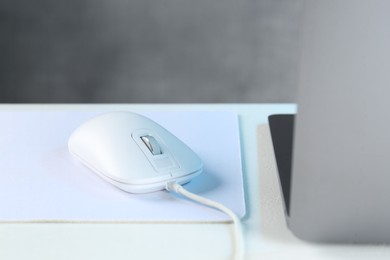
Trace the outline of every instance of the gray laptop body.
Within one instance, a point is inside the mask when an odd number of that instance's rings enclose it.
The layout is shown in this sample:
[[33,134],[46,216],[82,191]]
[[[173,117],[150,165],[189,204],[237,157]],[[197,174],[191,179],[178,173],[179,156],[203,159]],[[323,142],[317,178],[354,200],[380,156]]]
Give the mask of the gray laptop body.
[[299,88],[298,112],[295,120],[292,165],[292,174],[287,184],[281,175],[281,183],[289,189],[286,199],[286,213],[288,226],[297,237],[310,241],[338,243],[390,243],[390,1],[358,1],[332,0],[322,1],[316,0],[306,2],[304,21]]

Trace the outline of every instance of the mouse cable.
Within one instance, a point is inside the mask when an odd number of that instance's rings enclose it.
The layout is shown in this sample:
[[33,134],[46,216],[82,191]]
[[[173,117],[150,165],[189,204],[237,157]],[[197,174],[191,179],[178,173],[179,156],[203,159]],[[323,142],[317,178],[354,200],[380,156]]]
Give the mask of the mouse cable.
[[192,193],[187,190],[179,184],[175,182],[171,182],[167,184],[166,189],[169,191],[173,191],[191,200],[195,201],[199,203],[219,210],[230,216],[233,222],[234,226],[234,260],[240,260],[244,258],[244,247],[242,229],[240,220],[234,212],[225,206],[219,203]]

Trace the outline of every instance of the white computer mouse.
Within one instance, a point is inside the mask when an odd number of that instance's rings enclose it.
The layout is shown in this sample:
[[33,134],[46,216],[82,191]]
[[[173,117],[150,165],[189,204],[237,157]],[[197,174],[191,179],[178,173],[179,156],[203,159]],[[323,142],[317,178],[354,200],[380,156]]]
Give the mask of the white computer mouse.
[[129,112],[111,112],[100,115],[89,120],[76,129],[69,138],[68,145],[70,153],[108,182],[127,192],[136,193],[142,193],[163,190],[169,182],[175,181],[181,184],[186,183],[202,172],[203,164],[200,158],[184,143],[163,127],[150,119],[141,115]]

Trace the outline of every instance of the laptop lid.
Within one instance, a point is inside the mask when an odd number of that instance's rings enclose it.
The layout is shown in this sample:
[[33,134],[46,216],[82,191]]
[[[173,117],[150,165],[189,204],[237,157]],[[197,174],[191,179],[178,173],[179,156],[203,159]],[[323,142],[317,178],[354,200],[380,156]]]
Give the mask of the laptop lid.
[[291,230],[299,237],[306,240],[324,242],[390,243],[390,1],[372,0],[368,1],[344,0],[314,0],[306,2],[302,39],[302,56],[300,73],[298,111],[295,123],[291,190],[288,223]]

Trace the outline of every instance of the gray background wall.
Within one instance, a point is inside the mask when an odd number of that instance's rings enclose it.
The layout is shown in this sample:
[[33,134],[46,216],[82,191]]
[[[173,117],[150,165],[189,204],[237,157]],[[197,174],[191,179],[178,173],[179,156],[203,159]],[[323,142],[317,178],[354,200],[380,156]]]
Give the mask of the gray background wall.
[[46,0],[2,0],[0,6],[0,102],[128,102],[133,103],[150,102],[294,102],[297,76],[298,41],[303,0],[104,0],[64,0],[60,1]]

